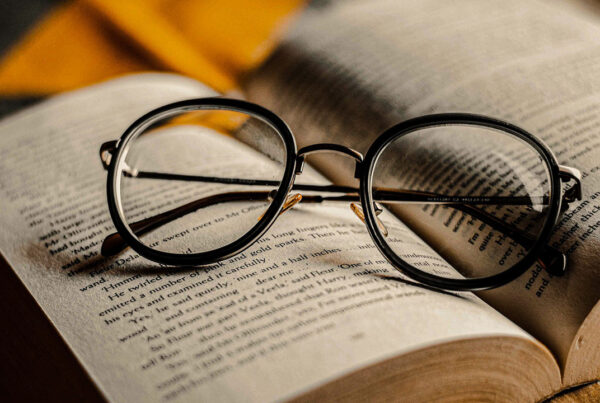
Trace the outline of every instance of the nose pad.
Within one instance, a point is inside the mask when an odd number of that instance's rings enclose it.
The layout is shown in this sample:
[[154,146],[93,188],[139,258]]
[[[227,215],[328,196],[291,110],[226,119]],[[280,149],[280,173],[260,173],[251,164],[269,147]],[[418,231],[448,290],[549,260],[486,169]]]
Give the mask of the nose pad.
[[[302,200],[302,195],[298,193],[293,195],[289,195],[283,205],[280,215],[292,208]],[[262,220],[263,216],[264,218],[264,214],[263,212],[258,219],[258,221]],[[270,194],[268,199],[272,200],[272,198]]]
[[[350,203],[350,208],[361,221],[366,224],[364,213],[361,207],[354,203]],[[376,222],[384,237],[388,237],[388,230],[380,219],[376,217]],[[375,203],[375,212],[376,216],[381,214],[383,211],[383,209]]]
[[293,195],[289,195],[284,203],[283,207],[280,213],[281,214],[292,208],[302,200],[302,195],[298,193]]

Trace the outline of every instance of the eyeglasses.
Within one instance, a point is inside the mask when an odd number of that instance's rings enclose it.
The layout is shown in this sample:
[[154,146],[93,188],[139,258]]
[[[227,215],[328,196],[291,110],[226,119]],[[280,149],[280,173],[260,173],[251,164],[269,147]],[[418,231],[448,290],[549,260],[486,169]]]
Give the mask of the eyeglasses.
[[[222,98],[204,98],[173,103],[151,111],[132,124],[118,140],[101,145],[100,155],[108,176],[107,188],[109,209],[117,232],[105,238],[101,251],[104,256],[116,255],[129,246],[145,258],[167,265],[204,265],[221,261],[241,252],[259,239],[282,213],[302,204],[333,202],[350,203],[353,212],[364,222],[375,245],[394,267],[412,279],[434,288],[463,291],[494,288],[513,280],[536,263],[553,275],[561,275],[566,267],[566,256],[548,244],[553,227],[570,202],[582,199],[580,173],[576,169],[559,165],[554,155],[539,139],[520,128],[493,118],[461,113],[426,115],[397,124],[380,135],[363,156],[355,150],[337,144],[317,144],[297,149],[293,134],[283,120],[265,108],[245,101]],[[294,182],[303,172],[307,155],[320,152],[338,153],[353,160],[356,186],[332,184],[313,172],[306,173],[315,183],[303,184]],[[431,249],[444,261],[449,262],[456,272],[424,260],[411,247],[416,244]],[[571,181],[572,185],[562,193],[561,183]]]

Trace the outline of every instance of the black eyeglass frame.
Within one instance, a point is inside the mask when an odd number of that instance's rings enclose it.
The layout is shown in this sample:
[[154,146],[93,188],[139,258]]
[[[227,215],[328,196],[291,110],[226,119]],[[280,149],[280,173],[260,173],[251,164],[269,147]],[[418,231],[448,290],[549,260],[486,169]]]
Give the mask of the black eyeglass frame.
[[549,240],[560,213],[562,200],[559,165],[553,153],[540,139],[518,127],[503,121],[480,115],[460,113],[439,114],[425,115],[402,122],[392,127],[379,136],[371,146],[366,154],[364,162],[368,169],[364,170],[360,180],[361,199],[364,205],[372,205],[372,181],[373,171],[379,155],[389,143],[411,132],[432,126],[453,125],[477,125],[499,130],[512,134],[529,144],[539,152],[547,166],[550,177],[550,195],[549,202],[550,208],[547,214],[545,223],[537,239],[523,258],[513,266],[499,273],[485,277],[465,279],[450,279],[430,274],[417,269],[399,257],[384,240],[383,235],[377,225],[373,208],[363,209],[368,223],[367,228],[377,247],[393,266],[402,268],[402,272],[414,280],[438,288],[457,291],[479,291],[498,287],[512,281],[525,272],[531,267],[546,244]]
[[[354,157],[356,161],[355,177],[360,180],[359,197],[368,231],[377,248],[395,268],[409,277],[424,284],[440,289],[459,291],[474,291],[495,288],[515,279],[526,271],[533,264],[548,241],[561,211],[561,179],[568,181],[573,178],[579,183],[579,178],[570,172],[571,168],[560,166],[551,150],[538,138],[517,126],[490,117],[464,113],[452,113],[425,115],[405,121],[393,126],[379,135],[361,161],[359,153],[347,147],[331,144],[317,144],[303,148],[298,152],[295,139],[288,125],[274,113],[263,107],[246,101],[219,97],[186,100],[165,105],[146,113],[128,127],[118,141],[105,143],[99,151],[108,171],[107,192],[109,212],[118,232],[131,247],[142,256],[154,261],[168,265],[206,265],[227,259],[241,252],[250,246],[266,232],[278,217],[294,184],[296,175],[301,173],[305,155],[318,151],[337,151]],[[504,271],[491,276],[466,279],[449,279],[424,272],[414,267],[399,257],[386,242],[377,222],[372,182],[373,173],[378,157],[389,143],[411,132],[429,127],[445,125],[466,125],[487,127],[511,134],[532,146],[540,154],[548,169],[550,185],[549,210],[542,230],[524,258]],[[152,249],[140,241],[127,224],[121,205],[120,187],[121,173],[131,141],[155,123],[183,111],[220,110],[241,112],[257,118],[271,126],[281,137],[285,150],[285,169],[279,186],[262,218],[243,236],[229,244],[210,251],[192,254],[177,254]],[[105,158],[107,151],[110,155],[109,163]]]

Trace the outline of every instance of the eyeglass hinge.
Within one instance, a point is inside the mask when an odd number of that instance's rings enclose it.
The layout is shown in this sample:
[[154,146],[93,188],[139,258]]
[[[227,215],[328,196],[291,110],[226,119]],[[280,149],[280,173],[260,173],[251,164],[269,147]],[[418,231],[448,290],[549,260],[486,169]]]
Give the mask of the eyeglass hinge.
[[575,182],[570,188],[566,190],[563,197],[563,201],[567,203],[575,202],[573,201],[578,200],[582,200],[582,191],[581,180],[582,174],[578,169],[571,167],[561,165],[559,168],[559,175],[560,179],[564,182],[569,182],[573,179]]
[[103,166],[105,170],[108,170],[111,160],[113,152],[116,150],[118,140],[113,140],[108,142],[103,143],[100,148],[100,158]]
[[303,171],[305,159],[304,156],[300,155],[296,157],[296,163],[295,174],[301,174]]
[[356,161],[354,174],[354,178],[359,179],[361,178],[363,166],[364,165],[363,161]]

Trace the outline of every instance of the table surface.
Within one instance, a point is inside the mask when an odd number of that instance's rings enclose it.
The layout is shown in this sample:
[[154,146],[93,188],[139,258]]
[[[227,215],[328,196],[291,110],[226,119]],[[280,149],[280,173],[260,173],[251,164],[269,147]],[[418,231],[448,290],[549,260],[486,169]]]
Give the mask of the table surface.
[[3,402],[42,401],[71,401],[103,402],[104,398],[81,365],[49,320],[41,320],[45,315],[5,260],[0,255],[0,317],[3,323],[0,332],[0,393]]

